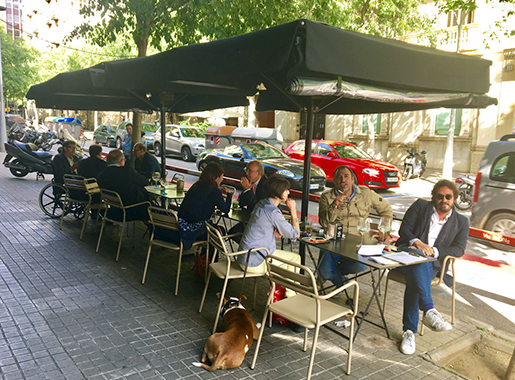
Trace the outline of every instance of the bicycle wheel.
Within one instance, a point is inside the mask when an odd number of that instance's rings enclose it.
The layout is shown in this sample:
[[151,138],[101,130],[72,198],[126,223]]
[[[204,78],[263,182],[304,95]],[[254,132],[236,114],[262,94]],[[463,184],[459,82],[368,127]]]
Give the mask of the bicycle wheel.
[[41,191],[39,195],[39,205],[42,211],[48,216],[52,218],[59,218],[63,215],[64,201],[64,197],[66,193],[66,189],[61,185],[54,183],[50,183],[45,186]]

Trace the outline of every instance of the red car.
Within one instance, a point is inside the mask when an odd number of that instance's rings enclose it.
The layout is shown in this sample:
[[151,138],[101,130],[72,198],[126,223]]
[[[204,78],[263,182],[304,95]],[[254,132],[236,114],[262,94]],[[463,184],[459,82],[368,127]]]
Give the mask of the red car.
[[[399,169],[395,166],[387,162],[374,159],[360,148],[353,144],[342,142],[323,140],[312,140],[312,150],[311,163],[316,165],[323,169],[326,175],[328,182],[334,182],[334,170],[341,165],[346,165],[353,170],[355,183],[366,186],[370,188],[384,188],[399,187],[400,183],[400,178]],[[292,158],[302,160],[304,159],[305,140],[297,140],[290,145],[284,152]]]

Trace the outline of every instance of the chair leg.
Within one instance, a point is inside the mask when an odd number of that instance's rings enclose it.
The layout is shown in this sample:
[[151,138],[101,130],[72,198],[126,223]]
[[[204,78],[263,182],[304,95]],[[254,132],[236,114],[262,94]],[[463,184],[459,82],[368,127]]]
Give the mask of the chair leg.
[[98,241],[97,243],[96,252],[98,252],[101,240],[103,233],[104,228],[106,223],[106,219],[104,216],[102,223],[100,232]]
[[451,319],[451,324],[455,325],[454,324],[455,322],[455,302],[456,288],[455,290],[456,285],[455,280],[453,275],[452,295],[452,300]]
[[123,239],[123,235],[125,228],[125,222],[123,222],[122,225],[120,233],[120,235],[117,252],[116,259],[115,261],[117,261],[119,260],[119,256],[121,248],[122,241]]
[[208,274],[206,277],[205,286],[199,310],[199,313],[201,313],[203,308],[203,306],[207,292],[211,275],[211,269],[208,273]]
[[250,369],[254,369],[256,363],[259,350],[265,327],[267,318],[269,313],[268,307],[268,303],[267,305],[262,319],[259,335],[257,341],[255,350],[253,358]]
[[85,210],[84,219],[82,228],[80,236],[80,240],[82,239],[89,216],[89,211],[90,211],[89,207],[86,207]]
[[147,252],[147,256],[145,265],[142,280],[142,284],[144,284],[145,283],[146,275],[148,267],[150,256],[152,248],[152,241],[149,242],[149,247]]
[[352,352],[354,336],[355,317],[351,317],[351,323],[349,333],[349,342],[348,351],[347,370],[347,375],[350,375],[351,369],[351,364]]
[[180,275],[182,260],[182,256],[183,252],[181,248],[179,252],[178,262],[177,275],[176,280],[175,295],[179,294],[178,293],[179,283]]
[[304,336],[303,351],[306,352],[307,348],[308,331],[307,327],[306,329],[305,327]]
[[318,337],[320,326],[317,324],[315,327],[312,349],[310,357],[310,360],[308,368],[307,379],[308,380],[310,379],[314,362],[315,352],[316,354],[316,348]]
[[224,283],[222,291],[220,295],[220,300],[218,308],[216,313],[215,320],[215,321],[212,334],[216,333],[216,331],[222,306],[228,282],[228,278],[226,277],[224,281]]

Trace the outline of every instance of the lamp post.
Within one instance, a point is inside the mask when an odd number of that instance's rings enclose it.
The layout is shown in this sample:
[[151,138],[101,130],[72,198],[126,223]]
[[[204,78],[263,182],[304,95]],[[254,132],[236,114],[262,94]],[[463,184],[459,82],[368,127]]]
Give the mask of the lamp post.
[[[5,152],[5,144],[7,140],[6,122],[5,117],[5,108],[3,94],[3,76],[1,60],[1,44],[0,46],[0,152]],[[4,6],[0,6],[0,11],[5,11],[8,9]]]

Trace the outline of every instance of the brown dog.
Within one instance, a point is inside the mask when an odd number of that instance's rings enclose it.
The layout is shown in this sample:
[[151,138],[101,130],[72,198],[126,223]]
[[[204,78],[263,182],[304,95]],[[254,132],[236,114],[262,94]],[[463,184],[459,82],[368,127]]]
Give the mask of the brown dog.
[[[224,303],[221,312],[221,316],[224,320],[225,332],[212,334],[206,342],[202,358],[201,363],[193,363],[193,365],[203,368],[208,371],[213,371],[217,369],[227,369],[239,367],[243,361],[246,354],[250,348],[254,339],[258,339],[259,330],[249,313],[245,309],[238,298],[232,297],[224,297]],[[207,357],[211,363],[211,366],[204,364]],[[241,299],[247,299],[243,295]],[[216,294],[220,297],[220,293]]]

